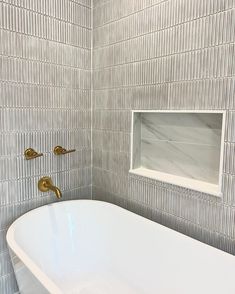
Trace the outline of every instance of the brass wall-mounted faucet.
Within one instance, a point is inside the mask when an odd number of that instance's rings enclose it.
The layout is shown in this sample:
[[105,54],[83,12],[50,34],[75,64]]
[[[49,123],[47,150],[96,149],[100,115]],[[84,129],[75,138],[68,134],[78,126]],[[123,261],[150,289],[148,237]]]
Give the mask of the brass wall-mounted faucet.
[[30,160],[43,156],[43,154],[41,153],[36,152],[34,149],[30,148],[26,149],[24,153],[25,157],[26,160]]
[[44,177],[40,179],[38,183],[38,189],[42,192],[48,192],[49,190],[53,191],[56,195],[56,196],[58,199],[62,198],[62,194],[59,188],[53,185],[53,183],[50,177]]
[[74,149],[70,150],[66,150],[66,149],[60,146],[56,146],[54,149],[54,151],[53,151],[55,155],[63,155],[77,151]]

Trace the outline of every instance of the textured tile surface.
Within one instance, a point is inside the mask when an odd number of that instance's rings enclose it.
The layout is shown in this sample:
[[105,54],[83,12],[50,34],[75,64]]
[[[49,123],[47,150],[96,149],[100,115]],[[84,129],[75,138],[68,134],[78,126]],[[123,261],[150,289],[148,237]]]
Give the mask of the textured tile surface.
[[[92,0],[70,0],[30,1],[0,0],[0,195],[0,261],[2,266],[0,270],[0,293],[11,294],[18,292],[8,254],[5,238],[7,228],[17,217],[35,207],[55,201],[54,194],[40,194],[36,186],[38,179],[43,175],[49,175],[62,190],[65,199],[90,198],[92,181],[94,198],[112,202],[206,243],[234,254],[235,250],[235,159],[235,98],[235,57],[235,0],[208,1],[204,0],[94,0],[92,34]],[[218,198],[138,176],[129,175],[130,154],[131,109],[173,109],[227,110],[223,175],[223,199]],[[55,158],[52,154],[52,148],[59,144],[78,150],[69,157]],[[22,156],[24,149],[30,146],[44,153],[44,157],[32,162],[26,162]],[[91,116],[91,84],[93,82],[93,114]],[[91,64],[93,60],[93,79],[91,80]],[[91,143],[93,139],[93,155],[91,156]],[[93,35],[93,59],[91,48]],[[91,124],[94,130],[91,139]],[[90,164],[93,156],[93,169]]]
[[[206,243],[231,253],[235,254],[234,224],[235,196],[235,114],[235,100],[234,96],[235,84],[235,54],[234,50],[235,34],[235,0],[208,1],[204,0],[132,0],[128,1],[98,0],[94,2],[93,61],[93,104],[94,108],[93,123],[93,197],[115,203]],[[131,109],[180,110],[227,110],[223,175],[223,199],[138,176],[128,174],[130,158]],[[138,146],[134,152],[138,152]]]
[[[76,0],[25,1],[5,0],[0,2],[0,168],[0,294],[12,294],[17,292],[17,287],[9,257],[5,238],[7,229],[14,220],[24,213],[41,205],[57,201],[52,193],[40,193],[37,188],[37,183],[41,176],[51,176],[55,184],[62,189],[63,200],[91,197],[91,15],[91,0]],[[33,161],[26,161],[23,156],[24,150],[30,146],[45,155]],[[54,157],[52,150],[56,145],[61,145],[67,148],[78,150],[68,156]]]

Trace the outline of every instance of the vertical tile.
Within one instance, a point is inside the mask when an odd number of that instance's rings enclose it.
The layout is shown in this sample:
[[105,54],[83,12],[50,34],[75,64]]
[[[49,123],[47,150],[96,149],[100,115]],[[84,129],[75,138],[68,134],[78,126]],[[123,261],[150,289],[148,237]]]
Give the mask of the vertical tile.
[[[58,3],[45,1],[43,6],[31,1],[0,1],[0,166],[0,216],[0,293],[5,294],[17,293],[17,287],[7,250],[5,235],[10,224],[18,217],[29,210],[56,200],[53,194],[42,195],[37,188],[37,183],[40,177],[47,175],[52,177],[54,183],[61,188],[65,200],[70,199],[91,198],[91,79],[91,0],[80,0],[74,1],[66,0]],[[62,158],[55,158],[52,151],[55,145],[61,145],[69,149],[76,149],[75,153]],[[30,147],[44,153],[43,157],[33,161],[26,161],[23,156],[24,150]]]
[[[178,0],[162,1],[158,0],[148,1],[129,1],[101,0],[94,2],[93,59],[93,128],[94,142],[93,181],[95,198],[116,202],[118,198],[131,210],[211,245],[234,254],[235,250],[231,241],[234,237],[233,224],[235,158],[234,145],[234,112],[235,107],[234,90],[235,81],[234,74],[234,1],[198,1]],[[132,109],[199,110],[227,110],[224,171],[223,178],[223,198],[219,198],[142,177],[130,176],[125,168],[113,168],[112,161],[113,156],[118,159],[119,165],[123,167],[129,156],[123,156],[118,144],[107,143],[107,132],[112,132],[121,139],[122,134],[130,131],[130,120],[124,120],[126,112]],[[115,187],[116,182],[123,187],[128,187],[119,191]],[[129,142],[123,144],[129,147]],[[115,182],[111,181],[115,176]]]

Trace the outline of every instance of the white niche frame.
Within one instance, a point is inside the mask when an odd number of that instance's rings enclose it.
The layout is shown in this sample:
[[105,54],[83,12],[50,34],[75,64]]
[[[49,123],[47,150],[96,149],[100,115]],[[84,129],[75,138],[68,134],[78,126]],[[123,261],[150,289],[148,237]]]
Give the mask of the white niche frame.
[[[158,181],[167,183],[208,194],[219,197],[222,197],[222,184],[223,166],[224,156],[225,136],[226,110],[132,110],[131,127],[131,141],[130,152],[131,156],[130,163],[130,168],[129,173],[153,179]],[[222,114],[221,142],[220,149],[219,177],[218,185],[207,182],[202,181],[184,177],[175,175],[169,173],[159,172],[159,171],[141,167],[137,168],[133,168],[133,160],[134,138],[134,119],[136,114],[140,114],[143,113],[174,113],[178,114],[182,113],[203,114]]]

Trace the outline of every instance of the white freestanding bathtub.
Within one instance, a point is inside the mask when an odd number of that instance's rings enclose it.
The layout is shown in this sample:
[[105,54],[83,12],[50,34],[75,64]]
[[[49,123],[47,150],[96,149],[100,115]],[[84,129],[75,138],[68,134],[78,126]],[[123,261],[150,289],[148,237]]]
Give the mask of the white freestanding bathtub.
[[235,257],[194,240],[114,205],[103,202],[88,200],[75,200],[48,205],[34,210],[24,215],[14,222],[7,233],[7,240],[12,257],[14,267],[21,294],[42,294],[46,293],[59,294],[171,294],[235,294]]

